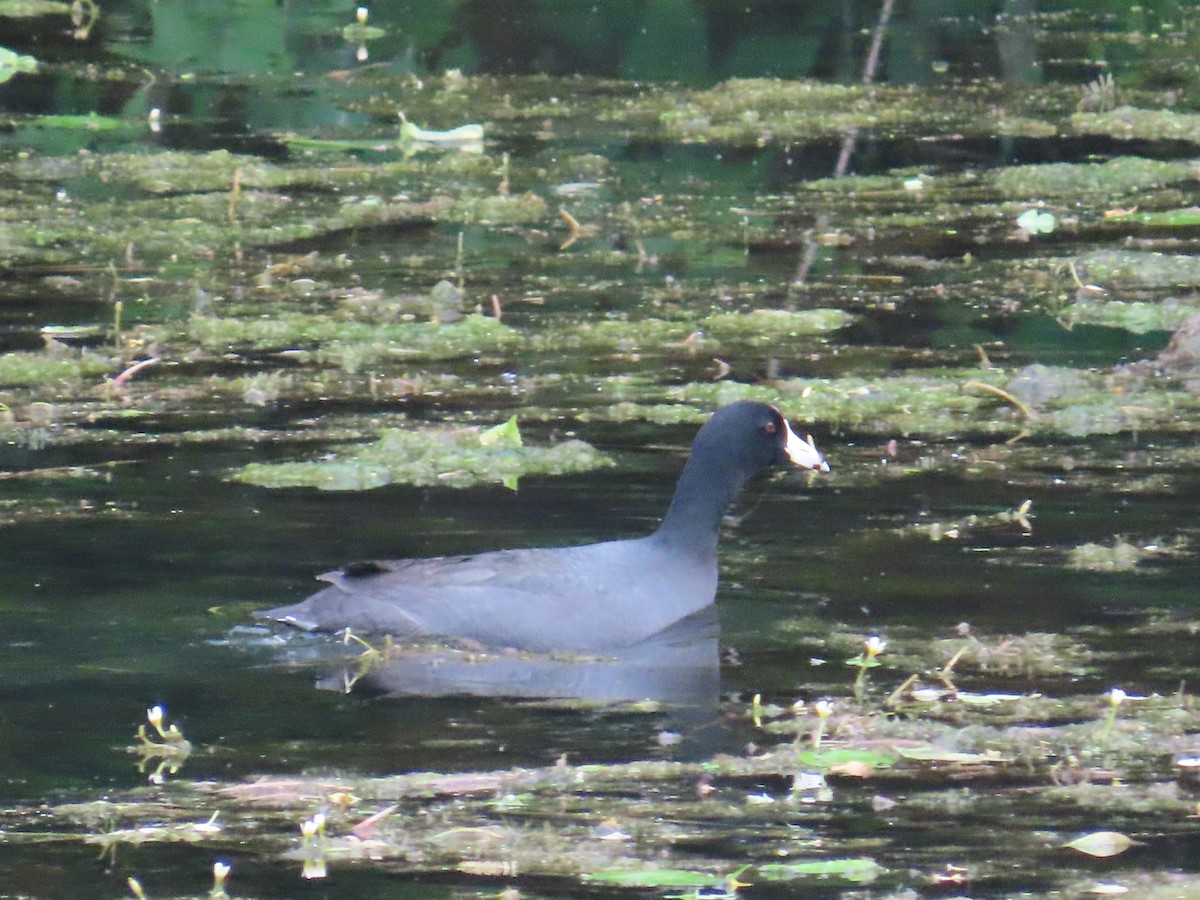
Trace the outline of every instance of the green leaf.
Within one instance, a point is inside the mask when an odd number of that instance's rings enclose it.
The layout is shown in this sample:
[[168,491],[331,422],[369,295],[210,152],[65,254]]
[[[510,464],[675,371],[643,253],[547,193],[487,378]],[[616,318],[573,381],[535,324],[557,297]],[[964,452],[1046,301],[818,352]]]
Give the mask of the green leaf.
[[0,46],[0,84],[9,81],[15,74],[33,72],[37,69],[38,61],[33,57],[18,54]]
[[509,446],[518,447],[522,446],[522,441],[518,426],[516,414],[503,423],[488,429],[480,434],[479,441],[482,446]]
[[1200,224],[1200,206],[1187,208],[1143,213],[1139,215],[1122,217],[1118,221],[1131,219],[1144,225],[1161,227],[1195,226]]
[[1007,758],[991,755],[944,750],[931,746],[921,747],[900,747],[896,749],[903,758],[917,761],[940,762],[962,764],[996,764],[1010,762]]
[[817,860],[788,863],[769,863],[756,866],[755,869],[762,878],[769,881],[781,881],[807,877],[816,877],[825,878],[834,877],[854,882],[862,883],[872,881],[885,870],[871,858],[847,858],[845,859]]
[[133,124],[117,118],[90,113],[83,115],[48,115],[39,117],[31,123],[38,127],[71,130],[106,131],[116,130]]
[[29,18],[52,14],[65,15],[70,15],[72,11],[70,3],[59,0],[0,0],[0,17],[19,18]]
[[669,869],[609,869],[586,874],[582,877],[587,881],[631,887],[704,887],[724,884],[728,876],[697,871]]
[[1028,209],[1015,220],[1018,226],[1031,234],[1050,233],[1054,231],[1056,226],[1056,219],[1052,214],[1034,209]]
[[865,763],[877,768],[890,767],[897,762],[897,757],[870,750],[847,748],[836,748],[824,750],[812,750],[797,754],[797,761],[806,768],[825,771],[835,766],[851,762]]

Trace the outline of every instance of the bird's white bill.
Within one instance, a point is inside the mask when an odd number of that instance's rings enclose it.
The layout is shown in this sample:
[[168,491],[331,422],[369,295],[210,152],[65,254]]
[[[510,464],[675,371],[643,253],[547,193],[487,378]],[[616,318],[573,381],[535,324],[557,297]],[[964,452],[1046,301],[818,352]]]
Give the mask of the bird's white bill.
[[811,441],[811,438],[807,440],[797,435],[785,420],[786,441],[783,449],[791,463],[799,467],[825,472],[830,471],[830,466],[820,452]]

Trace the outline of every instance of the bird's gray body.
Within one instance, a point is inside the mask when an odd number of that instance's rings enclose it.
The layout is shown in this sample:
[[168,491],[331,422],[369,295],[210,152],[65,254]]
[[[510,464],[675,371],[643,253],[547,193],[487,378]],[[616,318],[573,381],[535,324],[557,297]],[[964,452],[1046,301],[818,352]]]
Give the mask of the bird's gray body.
[[318,576],[330,585],[300,603],[267,611],[263,616],[308,630],[330,631],[349,627],[355,633],[387,633],[402,639],[444,635],[536,651],[600,649],[630,644],[658,633],[675,622],[714,603],[718,578],[716,554],[706,559],[665,551],[661,540],[654,536],[563,548],[502,550],[468,556],[386,561],[350,567]]

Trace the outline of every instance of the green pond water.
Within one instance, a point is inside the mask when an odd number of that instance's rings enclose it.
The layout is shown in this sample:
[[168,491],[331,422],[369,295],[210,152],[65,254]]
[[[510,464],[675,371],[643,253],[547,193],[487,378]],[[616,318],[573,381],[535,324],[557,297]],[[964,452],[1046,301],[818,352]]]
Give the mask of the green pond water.
[[[1200,291],[1200,12],[1193,4],[798,4],[782,2],[384,3],[358,18],[353,4],[111,2],[78,5],[0,1],[0,897],[512,897],[1200,896],[1197,538]],[[351,561],[573,544],[645,533],[658,523],[696,428],[716,406],[744,397],[773,401],[830,458],[831,474],[774,473],[744,492],[723,532],[718,632],[705,621],[619,659],[533,658],[501,650],[356,644],[262,628],[250,613],[305,597],[315,574]],[[886,18],[878,63],[867,62],[880,17]],[[216,861],[233,866],[225,886],[213,886]]]

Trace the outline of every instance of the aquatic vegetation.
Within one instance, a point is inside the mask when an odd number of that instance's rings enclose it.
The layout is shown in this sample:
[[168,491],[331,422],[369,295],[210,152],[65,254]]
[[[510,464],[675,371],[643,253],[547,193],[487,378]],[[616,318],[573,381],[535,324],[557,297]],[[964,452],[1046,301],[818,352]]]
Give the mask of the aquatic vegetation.
[[511,429],[506,424],[501,431],[483,431],[473,427],[392,429],[385,431],[376,442],[326,459],[284,463],[251,463],[234,473],[235,480],[270,488],[315,487],[326,490],[363,490],[390,484],[465,486],[481,483],[502,483],[514,489],[520,476],[532,474],[567,474],[611,464],[603,455],[581,440],[569,440],[547,447],[532,446],[511,437]]
[[[1182,147],[1090,151],[1073,134],[1187,138],[1194,113],[1117,109],[1114,83],[1022,86],[947,77],[937,88],[734,79],[707,91],[594,79],[397,75],[396,65],[285,79],[287,103],[336,105],[319,134],[249,134],[252,152],[176,151],[142,141],[142,73],[95,66],[131,99],[119,117],[11,115],[0,172],[8,353],[0,357],[0,437],[8,451],[0,524],[36,524],[32,546],[72,519],[135,519],[130,534],[170,507],[192,553],[208,520],[172,493],[225,475],[256,484],[355,489],[381,484],[512,484],[523,471],[578,471],[607,461],[588,444],[546,442],[586,421],[598,441],[667,448],[716,406],[745,396],[771,401],[838,444],[837,500],[795,478],[764,503],[785,527],[772,552],[808,528],[800,504],[828,503],[847,517],[791,558],[801,575],[759,572],[760,535],[744,531],[729,598],[785,617],[734,647],[746,665],[724,671],[737,695],[719,702],[734,753],[701,756],[672,710],[650,705],[587,712],[596,730],[489,762],[503,737],[429,731],[419,749],[467,748],[456,774],[420,770],[389,779],[357,775],[353,727],[335,748],[262,734],[222,747],[242,773],[275,759],[286,772],[251,782],[174,784],[169,798],[105,786],[116,801],[91,814],[40,806],[0,813],[6,841],[118,844],[185,840],[320,878],[350,864],[465,886],[482,877],[593,893],[636,885],[692,896],[873,886],[882,894],[954,889],[992,896],[1082,893],[1080,871],[998,865],[973,840],[1008,822],[1020,855],[1044,864],[1086,826],[1177,848],[1195,811],[1197,699],[1175,685],[1194,668],[1194,615],[1157,613],[1158,623],[1113,631],[1022,620],[1018,634],[909,621],[907,600],[1023,614],[1031,601],[987,592],[1016,566],[1038,566],[1070,596],[1114,610],[1160,597],[1154,560],[1191,552],[1191,533],[1151,542],[1150,500],[1189,496],[1200,454],[1191,438],[1200,409],[1195,331],[1195,163]],[[1190,75],[1160,73],[1139,90],[1130,62],[1117,62],[1121,102],[1172,104],[1161,84],[1190,84]],[[814,178],[848,129],[863,129],[862,177]],[[1107,869],[1104,878],[1166,897],[1197,888],[1184,875]],[[256,96],[254,85],[187,72],[172,90]],[[232,485],[216,493],[290,508],[358,501],[271,496]],[[162,721],[141,736],[145,764],[165,762],[174,742]],[[341,687],[361,692],[355,677],[401,649],[363,647]],[[1061,21],[1036,12],[1025,21],[1039,46],[1060,40]],[[139,495],[129,487],[169,469],[173,447],[189,473]],[[437,132],[395,123],[399,99],[415,123],[487,123],[476,126]],[[1117,500],[1126,519],[1097,529],[1088,514]],[[322,20],[322,42],[371,36]],[[887,666],[880,659],[861,638],[886,624]],[[589,740],[617,719],[620,750]],[[518,716],[536,730],[549,706],[527,706]],[[987,168],[1009,158],[1087,160]],[[187,598],[202,611],[220,573]],[[1113,681],[1147,697],[1114,705]],[[1180,31],[1164,27],[1154,43],[1186,47]],[[1107,24],[1082,42],[1114,48]],[[312,762],[312,747],[326,776],[292,777]],[[457,647],[444,658],[467,665],[477,651]],[[303,690],[311,664],[288,660]],[[121,457],[120,478],[91,461]],[[40,470],[26,452],[53,445]],[[1130,579],[1137,572],[1138,597],[1116,594]]]
[[1163,109],[1140,109],[1129,106],[1122,106],[1106,112],[1079,111],[1070,117],[1070,125],[1077,133],[1104,134],[1120,139],[1155,140],[1180,140],[1200,142],[1200,114]]
[[920,116],[928,116],[929,110],[918,94],[903,87],[844,85],[813,81],[757,78],[728,80],[709,90],[694,92],[682,99],[675,108],[661,113],[662,126],[667,136],[676,140],[759,146],[774,141],[812,140],[817,137],[838,134],[857,127],[886,130],[917,121]]
[[936,640],[931,647],[939,656],[943,674],[950,668],[986,672],[990,677],[1013,678],[1029,678],[1067,675],[1080,676],[1088,672],[1092,661],[1092,655],[1084,645],[1066,635],[1047,632],[1029,632],[1022,634],[982,637],[969,631],[962,637]]
[[[342,320],[326,315],[287,313],[271,318],[192,316],[187,322],[187,336],[202,348],[215,352],[227,352],[239,349],[277,352],[303,350],[314,351],[319,361],[333,362],[347,372],[356,372],[369,362],[448,359],[504,350],[521,344],[521,335],[493,318],[471,314],[455,322],[439,323],[403,322],[388,324],[366,321]],[[160,328],[149,328],[142,331],[146,340],[170,339],[173,332]]]
[[484,127],[479,124],[466,124],[447,130],[430,130],[422,128],[411,122],[401,112],[400,147],[408,155],[424,149],[437,148],[457,149],[464,152],[482,152],[482,143],[484,135]]
[[1081,544],[1071,549],[1067,556],[1067,566],[1072,569],[1083,571],[1108,572],[1130,572],[1138,570],[1138,566],[1146,559],[1165,556],[1180,552],[1184,543],[1180,541],[1152,541],[1132,543],[1117,535],[1110,545],[1095,543]]
[[1057,221],[1053,214],[1035,209],[1029,209],[1016,218],[1017,226],[1031,235],[1052,233],[1056,229]]
[[1002,192],[1005,197],[1034,199],[1052,197],[1075,201],[1084,196],[1092,203],[1118,197],[1126,193],[1143,191],[1196,178],[1196,167],[1191,161],[1163,161],[1125,155],[1096,163],[1053,163],[999,168],[986,173],[985,180]]
[[37,70],[38,63],[36,58],[16,53],[0,46],[0,84],[7,82],[17,74],[33,72]]
[[[162,706],[155,706],[147,710],[147,720],[159,737],[158,741],[153,740],[147,733],[145,724],[140,725],[137,732],[138,744],[127,748],[128,752],[136,754],[140,757],[138,771],[144,773],[151,762],[157,762],[157,766],[149,776],[149,781],[153,784],[163,785],[167,774],[176,775],[192,752],[193,746],[184,736],[176,724],[172,724],[164,729],[163,724],[165,712]],[[214,813],[213,822],[217,819]]]
[[1200,259],[1189,255],[1121,250],[1095,250],[1077,257],[1075,261],[1082,276],[1108,289],[1116,291],[1143,288],[1165,288],[1200,285]]
[[0,385],[12,386],[21,385],[38,387],[49,396],[57,388],[78,384],[85,380],[98,380],[100,376],[113,371],[114,362],[111,358],[89,350],[78,352],[68,351],[64,353],[40,352],[11,352],[0,355]]
[[1155,331],[1172,331],[1179,327],[1200,309],[1200,296],[1187,295],[1180,297],[1169,297],[1157,302],[1114,300],[1090,297],[1078,297],[1057,312],[1057,316],[1064,325],[1071,327],[1078,325],[1096,325],[1122,329],[1135,334],[1144,334]]
[[846,665],[856,668],[857,670],[853,686],[853,693],[856,700],[862,702],[864,698],[866,674],[869,669],[882,665],[877,658],[887,646],[887,642],[876,636],[872,636],[865,641],[865,647],[863,651],[853,658],[846,660]]
[[695,383],[667,390],[668,397],[686,402],[721,405],[743,398],[778,402],[782,411],[793,421],[826,423],[834,428],[880,434],[898,433],[906,435],[991,434],[1013,433],[1019,429],[1016,421],[990,413],[990,404],[964,387],[969,380],[980,380],[990,383],[997,379],[997,373],[984,370],[964,370],[959,373],[944,373],[940,378],[932,375],[904,375],[874,379],[851,376],[829,379],[785,379],[769,385],[749,385],[727,380],[714,384]]

